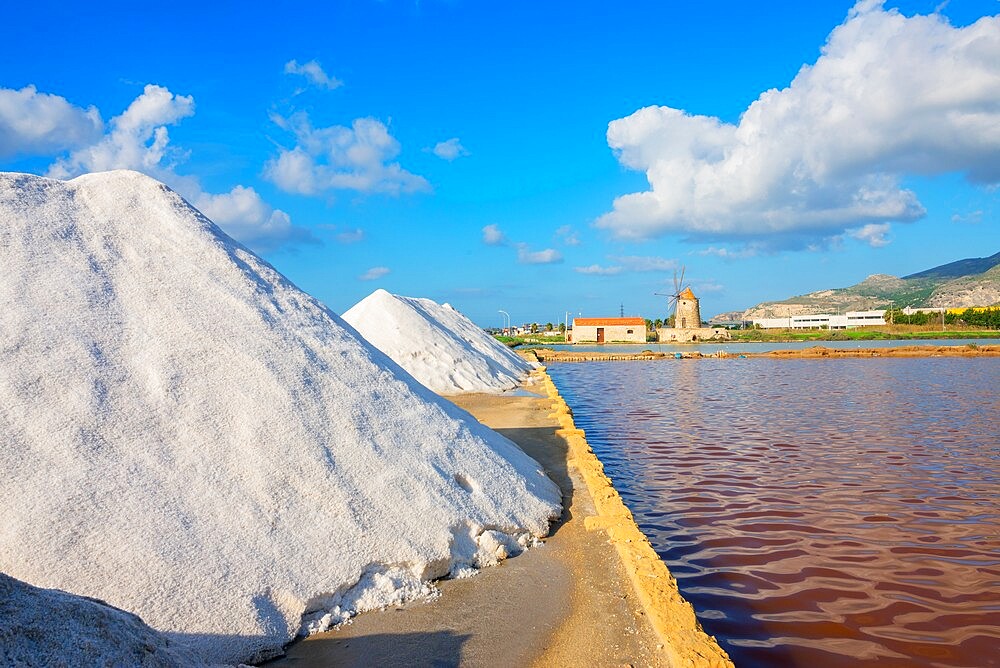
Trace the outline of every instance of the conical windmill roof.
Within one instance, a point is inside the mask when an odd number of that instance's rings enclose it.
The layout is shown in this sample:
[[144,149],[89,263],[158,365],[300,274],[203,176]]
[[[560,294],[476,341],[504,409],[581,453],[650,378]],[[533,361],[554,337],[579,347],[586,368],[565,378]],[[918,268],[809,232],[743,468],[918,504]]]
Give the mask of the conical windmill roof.
[[695,300],[696,298],[690,287],[686,287],[678,296],[678,299]]

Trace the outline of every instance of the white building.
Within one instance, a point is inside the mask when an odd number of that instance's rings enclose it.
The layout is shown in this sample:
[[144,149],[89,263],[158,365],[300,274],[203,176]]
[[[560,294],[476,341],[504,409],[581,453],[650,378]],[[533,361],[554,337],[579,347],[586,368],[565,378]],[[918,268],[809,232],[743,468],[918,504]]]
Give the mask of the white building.
[[847,329],[868,326],[876,326],[885,325],[884,310],[872,310],[870,311],[850,311],[843,314],[804,314],[773,318],[759,318],[752,321],[754,325],[763,329]]

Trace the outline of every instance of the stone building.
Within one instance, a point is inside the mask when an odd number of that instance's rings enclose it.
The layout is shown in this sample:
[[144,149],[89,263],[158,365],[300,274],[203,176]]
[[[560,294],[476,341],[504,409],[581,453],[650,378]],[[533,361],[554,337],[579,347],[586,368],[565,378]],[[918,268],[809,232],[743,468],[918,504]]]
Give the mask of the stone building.
[[646,326],[644,318],[634,317],[613,317],[611,318],[577,318],[573,319],[572,338],[573,343],[597,342],[595,343],[626,342],[644,343],[646,339]]
[[688,286],[676,296],[675,327],[671,328],[661,328],[657,330],[657,337],[659,342],[664,343],[674,342],[681,343],[704,341],[712,341],[729,340],[731,337],[728,330],[720,327],[714,328],[701,326],[701,320],[699,300]]
[[681,329],[694,328],[701,328],[701,321],[699,301],[688,286],[677,297],[675,317],[675,328]]

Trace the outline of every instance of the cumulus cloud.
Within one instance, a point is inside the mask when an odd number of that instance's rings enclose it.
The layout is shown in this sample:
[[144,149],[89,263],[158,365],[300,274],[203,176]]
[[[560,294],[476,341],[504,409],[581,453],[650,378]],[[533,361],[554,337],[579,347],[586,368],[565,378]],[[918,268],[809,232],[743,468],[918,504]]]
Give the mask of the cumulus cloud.
[[261,251],[271,250],[288,241],[316,242],[306,230],[292,225],[290,217],[283,211],[275,209],[266,203],[253,188],[238,185],[228,193],[217,194],[201,193],[195,195],[191,202],[210,219],[224,229],[230,236]]
[[186,158],[186,153],[171,146],[167,127],[194,114],[194,99],[190,96],[175,95],[168,88],[148,84],[123,113],[110,119],[106,132],[100,133],[87,144],[56,160],[49,168],[48,175],[54,178],[67,179],[84,173],[117,169],[129,169],[143,172],[168,184],[234,238],[260,251],[271,250],[285,243],[316,241],[307,230],[293,225],[287,214],[268,205],[252,187],[236,186],[227,193],[214,194],[205,192],[195,178],[178,174],[175,169],[177,162]]
[[597,264],[593,264],[588,266],[578,266],[573,269],[578,273],[590,275],[601,275],[603,276],[620,274],[623,270],[623,267],[619,266],[609,266],[605,267]]
[[308,195],[315,195],[334,190],[351,190],[364,193],[386,193],[394,195],[430,190],[430,185],[424,178],[406,171],[394,160],[400,153],[400,143],[390,134],[386,125],[374,118],[359,118],[354,120],[351,127],[337,125],[323,128],[313,128],[307,113],[298,112],[287,118],[272,116],[274,122],[295,135],[297,143],[292,149],[281,148],[277,157],[266,163],[264,176],[286,192]]
[[629,271],[634,272],[649,272],[666,271],[674,269],[678,266],[676,260],[662,258],[651,256],[617,256],[610,259],[620,264]]
[[60,96],[38,92],[35,86],[27,86],[19,90],[0,88],[0,158],[16,155],[50,155],[95,141],[103,133],[103,122],[97,109],[92,106],[85,109],[75,106]]
[[390,273],[390,269],[383,266],[377,266],[369,269],[357,278],[363,281],[371,281],[379,279]]
[[886,223],[871,223],[847,232],[850,237],[860,240],[875,248],[887,246],[890,242],[887,236],[890,229],[890,224]]
[[320,87],[332,90],[341,86],[343,82],[327,74],[315,59],[301,65],[294,59],[287,62],[284,67],[284,72],[287,74],[300,75],[305,77],[312,83]]
[[517,244],[517,261],[522,264],[548,264],[559,263],[563,261],[563,257],[557,250],[551,249],[546,249],[538,251],[531,251],[528,245],[524,243]]
[[507,242],[506,236],[504,234],[496,224],[491,224],[482,228],[483,241],[486,245],[497,246],[505,245]]
[[596,222],[621,238],[643,239],[677,231],[701,238],[767,239],[797,237],[801,246],[809,239],[835,236],[853,228],[868,229],[869,240],[881,238],[868,226],[919,219],[926,213],[915,193],[900,186],[905,175],[961,172],[973,183],[994,184],[1000,181],[1000,17],[984,17],[968,27],[955,28],[941,15],[906,17],[874,0],[862,0],[853,7],[844,23],[832,31],[815,65],[802,67],[787,89],[764,91],[735,124],[669,107],[648,107],[609,124],[607,139],[623,166],[646,173],[651,189],[618,197],[612,209]]
[[194,114],[194,101],[192,97],[176,95],[162,86],[146,85],[142,94],[137,97],[122,114],[111,119],[109,132],[95,142],[74,151],[67,157],[59,159],[49,168],[49,175],[55,178],[66,178],[89,172],[117,169],[130,169],[144,172],[159,177],[171,171],[170,156],[177,153],[171,150],[167,126]]
[[432,150],[435,155],[440,158],[448,161],[452,161],[459,157],[466,156],[470,154],[461,143],[458,138],[450,138],[452,139],[437,143]]

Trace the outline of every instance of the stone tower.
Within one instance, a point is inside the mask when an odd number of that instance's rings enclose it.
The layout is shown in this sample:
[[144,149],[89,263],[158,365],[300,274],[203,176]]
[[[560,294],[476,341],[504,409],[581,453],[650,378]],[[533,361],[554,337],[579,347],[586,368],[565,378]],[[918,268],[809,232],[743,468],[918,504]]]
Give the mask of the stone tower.
[[688,286],[678,295],[676,305],[674,328],[685,329],[701,328],[701,322],[699,301]]

